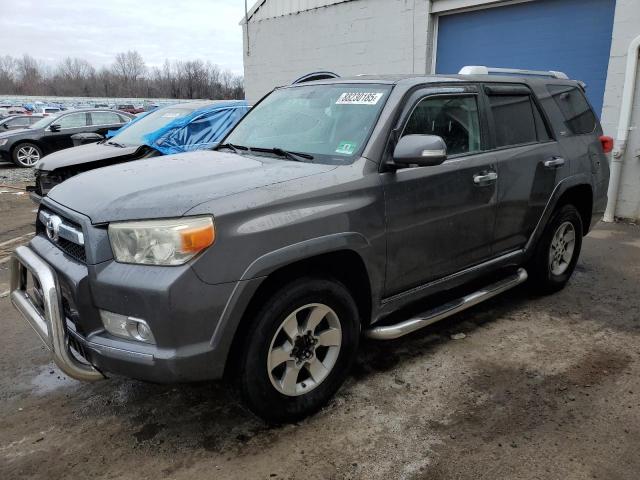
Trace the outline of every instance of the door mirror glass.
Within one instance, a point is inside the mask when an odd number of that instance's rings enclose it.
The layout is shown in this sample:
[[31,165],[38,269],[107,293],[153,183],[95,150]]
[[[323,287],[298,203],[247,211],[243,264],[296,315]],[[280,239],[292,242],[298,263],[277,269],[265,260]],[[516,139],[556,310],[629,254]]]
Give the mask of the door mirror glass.
[[61,126],[58,124],[52,124],[51,126],[50,124],[49,130],[52,132],[59,132],[61,130]]
[[443,163],[447,157],[447,148],[445,142],[440,136],[434,135],[429,135],[413,134],[403,136],[398,142],[394,150],[393,157],[394,163],[399,166],[409,166],[413,165],[420,166],[434,166]]

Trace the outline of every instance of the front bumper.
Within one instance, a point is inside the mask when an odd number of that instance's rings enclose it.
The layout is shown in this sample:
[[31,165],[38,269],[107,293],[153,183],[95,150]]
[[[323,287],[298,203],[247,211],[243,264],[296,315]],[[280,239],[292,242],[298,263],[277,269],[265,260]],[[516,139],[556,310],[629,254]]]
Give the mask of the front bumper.
[[[222,377],[235,328],[242,313],[242,308],[231,308],[233,298],[255,291],[260,280],[211,285],[201,282],[190,268],[161,268],[127,265],[109,261],[96,265],[82,265],[62,252],[47,239],[37,234],[28,247],[18,247],[11,260],[11,300],[49,349],[56,364],[70,377],[82,380],[96,380],[112,374],[159,383],[170,383],[218,379]],[[100,309],[146,319],[158,341],[155,345],[114,337],[105,331],[99,318]],[[34,293],[33,283],[39,287]]]
[[[40,338],[51,352],[55,363],[64,373],[73,378],[89,381],[105,378],[95,367],[79,360],[71,350],[68,334],[65,322],[60,294],[60,290],[55,272],[28,247],[18,247],[11,258],[10,298],[13,304],[24,317]],[[39,301],[35,302],[36,290],[28,291],[29,275],[39,286]]]

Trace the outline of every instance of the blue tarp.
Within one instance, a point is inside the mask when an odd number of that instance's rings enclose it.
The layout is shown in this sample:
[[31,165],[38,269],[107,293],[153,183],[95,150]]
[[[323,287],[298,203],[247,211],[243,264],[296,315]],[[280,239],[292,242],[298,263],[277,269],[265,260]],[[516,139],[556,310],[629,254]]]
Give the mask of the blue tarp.
[[[249,106],[246,101],[237,100],[221,102],[211,106],[196,110],[189,114],[174,120],[157,130],[149,133],[143,137],[144,143],[166,155],[210,148],[219,142],[226,134],[249,110]],[[109,136],[116,135],[141,119],[142,115]]]

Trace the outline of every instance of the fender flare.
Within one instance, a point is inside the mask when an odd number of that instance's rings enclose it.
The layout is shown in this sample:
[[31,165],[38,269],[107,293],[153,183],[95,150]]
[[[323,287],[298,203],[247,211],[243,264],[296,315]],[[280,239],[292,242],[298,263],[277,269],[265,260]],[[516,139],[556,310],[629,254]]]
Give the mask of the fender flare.
[[231,346],[247,307],[259,287],[269,274],[287,265],[323,254],[340,251],[349,250],[353,251],[361,257],[370,280],[373,300],[379,293],[374,291],[375,287],[370,269],[371,264],[367,260],[370,254],[371,248],[370,242],[361,234],[356,232],[343,232],[310,239],[278,249],[260,256],[249,265],[235,286],[225,306],[214,331],[210,342],[212,347],[220,350],[220,358],[224,358],[226,364]]
[[255,260],[250,264],[242,275],[240,280],[244,280],[261,276],[265,276],[282,267],[294,262],[322,254],[342,250],[352,250],[358,252],[361,256],[370,247],[370,243],[362,234],[355,232],[344,232],[314,238],[290,245],[268,253],[263,255]]
[[556,185],[534,230],[526,244],[524,250],[526,255],[531,254],[535,248],[551,216],[555,210],[559,200],[569,189],[577,186],[586,185],[593,190],[591,179],[588,175],[582,173],[567,177],[562,180]]

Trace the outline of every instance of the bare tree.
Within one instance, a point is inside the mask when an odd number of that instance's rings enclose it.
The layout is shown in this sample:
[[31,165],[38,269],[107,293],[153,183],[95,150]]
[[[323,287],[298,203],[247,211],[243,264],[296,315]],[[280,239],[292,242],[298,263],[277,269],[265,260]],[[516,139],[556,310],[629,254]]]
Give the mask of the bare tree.
[[113,66],[113,72],[122,80],[124,88],[134,92],[138,81],[146,72],[146,66],[143,58],[137,51],[133,50],[133,51],[122,52],[117,54]]
[[50,95],[63,96],[145,97],[154,98],[196,98],[227,99],[244,97],[243,78],[223,70],[217,65],[199,60],[173,61],[166,60],[161,67],[146,68],[144,60],[138,52],[130,51],[117,54],[114,64],[109,68],[102,68],[98,71],[83,58],[65,58],[52,69],[28,55],[18,58],[8,56],[0,56],[0,94]]

